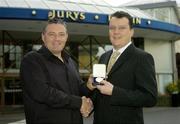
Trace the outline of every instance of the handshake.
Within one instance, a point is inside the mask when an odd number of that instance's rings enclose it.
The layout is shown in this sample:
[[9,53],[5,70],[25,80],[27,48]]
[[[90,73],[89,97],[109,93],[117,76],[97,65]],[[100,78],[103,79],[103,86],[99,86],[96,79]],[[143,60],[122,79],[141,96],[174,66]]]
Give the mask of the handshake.
[[86,98],[84,95],[81,99],[82,99],[82,104],[80,110],[81,113],[83,117],[88,117],[93,108],[93,104],[90,98]]

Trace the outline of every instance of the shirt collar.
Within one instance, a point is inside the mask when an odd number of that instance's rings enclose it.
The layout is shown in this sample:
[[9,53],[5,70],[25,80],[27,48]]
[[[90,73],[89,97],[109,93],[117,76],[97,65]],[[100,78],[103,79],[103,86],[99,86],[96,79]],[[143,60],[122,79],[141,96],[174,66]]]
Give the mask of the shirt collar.
[[[42,46],[38,51],[43,54],[46,58],[51,58],[53,57],[58,58],[52,54],[46,46],[42,45]],[[62,58],[66,61],[68,60],[69,56],[69,55],[64,49],[61,54],[62,54]]]
[[[118,50],[121,54],[125,51],[124,50],[132,43],[131,41],[123,47]],[[116,51],[113,47],[113,52]]]

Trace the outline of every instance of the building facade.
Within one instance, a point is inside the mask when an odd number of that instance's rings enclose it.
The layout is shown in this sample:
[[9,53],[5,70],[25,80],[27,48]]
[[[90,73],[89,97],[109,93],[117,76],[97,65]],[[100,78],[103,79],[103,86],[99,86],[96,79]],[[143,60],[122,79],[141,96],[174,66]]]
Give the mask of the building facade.
[[[76,1],[58,0],[50,1],[52,0],[17,0],[13,1],[7,0],[0,0],[0,80],[1,106],[9,104],[20,104],[19,102],[21,98],[21,87],[19,77],[19,68],[21,59],[26,52],[33,50],[38,49],[42,43],[41,38],[41,32],[47,20],[56,16],[64,19],[67,23],[69,35],[68,43],[66,49],[71,54],[73,58],[79,65],[79,69],[81,76],[85,79],[91,73],[92,65],[98,62],[98,58],[103,52],[112,48],[108,36],[108,29],[109,15],[116,11],[124,11],[129,13],[133,16],[134,20],[133,20],[135,32],[134,36],[132,40],[136,46],[152,54],[155,60],[156,68],[156,75],[158,83],[159,93],[164,95],[165,91],[164,88],[166,84],[176,79],[177,71],[175,65],[174,44],[180,37],[180,26],[175,23],[165,21],[152,16],[138,9],[130,7],[115,7],[111,6],[102,0],[95,1],[91,0],[84,2],[81,0]],[[178,17],[174,16],[174,20],[178,23]]]
[[[147,51],[150,51],[153,55],[155,59],[156,67],[156,71],[158,78],[158,84],[159,92],[163,94],[164,92],[165,94],[165,86],[169,83],[178,79],[177,73],[176,58],[176,52],[177,54],[179,50],[180,52],[179,41],[180,39],[172,40],[174,39],[173,37],[169,39],[163,39],[165,40],[159,39],[154,40],[150,39],[146,39],[146,43],[148,43],[149,42],[149,44],[145,45]],[[165,0],[156,0],[152,1],[142,0],[137,0],[137,1],[129,3],[124,4],[123,6],[134,8],[138,8],[148,14],[155,18],[156,18],[164,22],[165,22],[177,25],[179,26],[180,24],[180,13],[178,5],[176,2],[177,1]],[[155,47],[150,47],[153,45]],[[150,43],[149,41],[151,41],[151,43]],[[153,42],[156,41],[156,43]],[[161,51],[164,50],[163,52]]]

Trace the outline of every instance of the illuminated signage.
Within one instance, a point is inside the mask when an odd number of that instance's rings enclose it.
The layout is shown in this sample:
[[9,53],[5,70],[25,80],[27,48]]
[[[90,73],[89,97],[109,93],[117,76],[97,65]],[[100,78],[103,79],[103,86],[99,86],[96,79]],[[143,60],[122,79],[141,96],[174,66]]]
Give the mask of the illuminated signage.
[[[133,20],[133,24],[136,25],[141,24],[141,18],[134,17]],[[108,18],[110,21],[110,14]]]
[[[50,10],[48,14],[48,19],[54,19],[52,18],[56,17],[64,19],[67,19],[71,21],[85,21],[85,23],[88,15],[89,17],[88,13],[73,11],[66,11]],[[133,18],[133,24],[137,25],[140,24],[141,24],[141,19],[139,18]],[[101,20],[100,16],[99,16],[95,14],[95,15],[92,16],[92,17],[93,23],[95,19],[97,21]],[[106,20],[103,20],[104,23],[108,23],[110,19],[110,14],[107,19],[106,17]],[[87,18],[90,19],[87,21],[91,21],[91,18]]]
[[75,21],[80,20],[84,20],[85,18],[85,13],[81,12],[77,12],[73,11],[75,12],[69,11],[59,11],[51,10],[53,11],[49,11],[48,16],[49,19],[53,19],[55,17],[61,18],[65,19],[63,18],[69,19]]
[[139,18],[133,18],[133,24],[138,25],[136,24],[141,24],[141,19]]

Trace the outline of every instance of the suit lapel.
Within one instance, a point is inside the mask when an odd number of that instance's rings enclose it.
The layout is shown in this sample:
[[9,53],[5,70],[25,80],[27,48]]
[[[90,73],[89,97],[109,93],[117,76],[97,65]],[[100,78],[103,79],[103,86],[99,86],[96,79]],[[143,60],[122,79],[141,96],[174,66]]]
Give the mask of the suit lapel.
[[122,53],[113,66],[108,75],[109,77],[116,69],[120,68],[121,65],[122,67],[123,63],[125,63],[133,54],[133,50],[134,52],[135,47],[132,43],[131,45],[127,47],[123,53]]
[[104,60],[104,64],[108,65],[109,60],[111,55],[113,51],[114,50],[111,50],[108,52],[107,53]]

